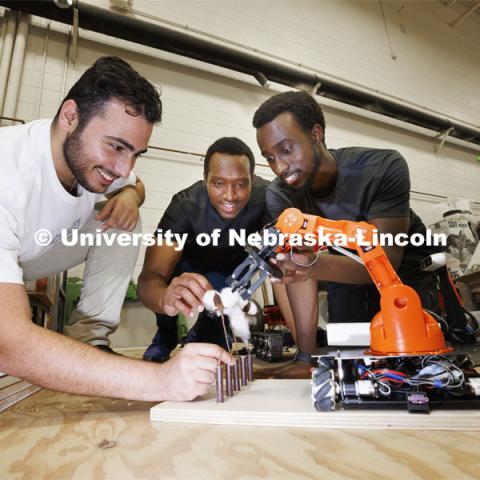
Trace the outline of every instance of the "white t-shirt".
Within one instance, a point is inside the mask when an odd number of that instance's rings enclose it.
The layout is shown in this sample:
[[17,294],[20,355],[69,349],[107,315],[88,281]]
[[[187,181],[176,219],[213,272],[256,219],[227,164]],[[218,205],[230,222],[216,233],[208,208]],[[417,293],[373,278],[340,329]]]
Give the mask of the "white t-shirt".
[[[68,193],[60,182],[55,170],[50,147],[50,134],[51,120],[38,120],[25,125],[0,128],[0,163],[4,174],[0,178],[0,282],[11,283],[23,283],[23,273],[19,263],[37,258],[59,241],[62,229],[82,228],[92,213],[95,203],[101,199],[102,195],[89,192],[79,187],[77,197]],[[52,235],[52,241],[46,246],[36,244],[34,234],[41,229],[47,229]],[[126,185],[135,183],[135,175],[132,171],[128,179],[118,179],[108,188],[108,194]]]

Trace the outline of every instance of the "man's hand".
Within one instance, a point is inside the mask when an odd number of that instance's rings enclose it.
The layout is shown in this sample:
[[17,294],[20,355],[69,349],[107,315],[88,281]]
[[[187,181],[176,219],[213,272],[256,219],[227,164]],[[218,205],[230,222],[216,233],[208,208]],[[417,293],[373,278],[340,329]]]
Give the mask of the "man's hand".
[[307,363],[300,361],[296,361],[283,366],[271,369],[267,368],[255,371],[255,378],[260,378],[291,379],[309,379],[311,376],[311,366]]
[[297,282],[303,282],[312,277],[314,268],[316,255],[311,251],[304,251],[297,253],[293,253],[293,261],[290,253],[281,253],[277,254],[276,258],[270,261],[282,271],[283,275],[282,279],[271,278],[272,283],[279,282],[285,284]]
[[102,231],[112,228],[128,231],[132,231],[135,227],[139,218],[139,213],[140,199],[134,188],[130,187],[129,186],[108,200],[105,205],[96,217],[96,220],[104,222],[101,228]]
[[203,310],[202,300],[206,291],[213,289],[207,278],[199,274],[186,272],[179,276],[172,279],[163,296],[159,303],[160,310],[171,316],[181,313],[187,316],[191,315],[196,309]]
[[168,401],[190,401],[197,397],[208,393],[215,380],[216,368],[220,361],[233,366],[234,361],[230,354],[217,345],[201,343],[189,343],[178,353],[170,360],[162,365],[165,370],[165,375],[162,379],[162,386],[165,390],[165,396]]

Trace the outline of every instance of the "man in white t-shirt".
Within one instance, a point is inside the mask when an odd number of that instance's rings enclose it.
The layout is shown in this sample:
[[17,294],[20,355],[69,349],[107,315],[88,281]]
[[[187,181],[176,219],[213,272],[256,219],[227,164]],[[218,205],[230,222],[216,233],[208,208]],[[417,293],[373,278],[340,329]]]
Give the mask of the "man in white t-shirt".
[[[79,234],[117,233],[138,229],[139,207],[144,199],[144,186],[132,171],[136,158],[146,151],[153,125],[161,119],[161,101],[153,86],[118,57],[103,57],[85,72],[66,96],[53,120],[39,120],[23,126],[0,128],[0,155],[4,174],[0,179],[0,370],[49,388],[78,393],[147,400],[188,400],[206,392],[213,381],[217,360],[231,362],[230,356],[217,345],[191,344],[165,365],[156,365],[109,354],[108,336],[118,325],[120,311],[138,252],[135,242],[116,242],[112,245],[79,245],[72,241]],[[85,261],[84,285],[72,324],[65,330],[69,338],[33,325],[23,282],[66,270]],[[97,206],[105,194],[107,201]]]

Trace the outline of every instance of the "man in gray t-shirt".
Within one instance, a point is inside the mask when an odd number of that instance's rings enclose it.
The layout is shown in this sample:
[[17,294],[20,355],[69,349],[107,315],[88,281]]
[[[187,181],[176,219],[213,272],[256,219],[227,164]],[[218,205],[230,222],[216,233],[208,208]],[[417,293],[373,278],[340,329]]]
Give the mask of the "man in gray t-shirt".
[[[322,110],[311,96],[303,92],[287,92],[268,99],[256,112],[253,121],[260,150],[277,177],[267,190],[266,200],[271,220],[275,218],[286,208],[294,207],[304,212],[335,220],[365,221],[376,226],[380,233],[404,234],[425,233],[425,228],[419,218],[409,207],[410,180],[407,165],[403,157],[396,151],[361,148],[327,149],[324,140],[325,122]],[[379,295],[364,267],[346,256],[332,255],[321,255],[313,266],[301,267],[286,259],[279,262],[286,275],[288,298],[294,314],[297,346],[300,351],[310,355],[314,350],[318,308],[316,290],[317,280],[328,281],[329,322],[368,322],[379,309]],[[393,246],[384,247],[390,261],[402,279],[416,289],[426,307],[432,307],[434,283],[431,274],[420,271],[420,259],[434,252],[428,248],[407,247]],[[308,376],[308,365],[299,361],[293,369]]]
[[[333,191],[325,197],[316,197],[314,193],[306,189],[298,190],[286,184],[278,176],[267,191],[267,209],[271,220],[278,217],[285,208],[294,207],[305,213],[315,214],[333,220],[370,221],[379,218],[396,218],[409,217],[408,237],[416,233],[425,234],[427,230],[418,216],[409,206],[410,179],[407,163],[400,153],[394,150],[371,149],[358,147],[328,150],[335,160],[337,168],[337,179]],[[405,281],[423,274],[419,270],[420,260],[435,252],[429,247],[415,247],[408,243],[405,247],[397,273]]]

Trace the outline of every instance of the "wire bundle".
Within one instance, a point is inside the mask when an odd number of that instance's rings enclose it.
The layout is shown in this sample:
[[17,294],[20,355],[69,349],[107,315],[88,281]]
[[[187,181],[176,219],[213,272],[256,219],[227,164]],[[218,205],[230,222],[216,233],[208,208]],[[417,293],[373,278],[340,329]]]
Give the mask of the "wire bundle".
[[393,389],[398,392],[406,391],[401,387],[409,386],[419,391],[420,387],[452,390],[460,388],[465,384],[465,378],[463,370],[447,358],[442,356],[429,356],[423,357],[417,365],[416,373],[410,374],[398,369],[380,368],[370,369],[361,363],[357,367],[362,379],[369,379],[376,383],[378,387],[379,393],[386,396],[390,395]]

